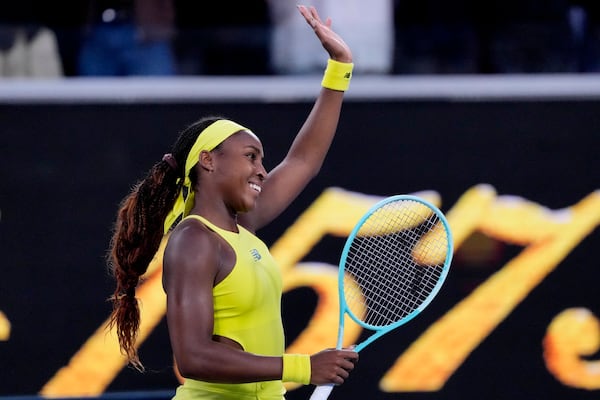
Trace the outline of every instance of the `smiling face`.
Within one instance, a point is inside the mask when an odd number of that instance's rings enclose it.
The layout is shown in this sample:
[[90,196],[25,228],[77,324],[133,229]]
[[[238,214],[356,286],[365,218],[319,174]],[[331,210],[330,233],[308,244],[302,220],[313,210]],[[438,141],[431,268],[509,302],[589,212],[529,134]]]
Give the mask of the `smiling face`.
[[227,139],[213,151],[213,163],[214,169],[213,174],[225,202],[233,213],[246,212],[254,208],[262,189],[262,184],[266,177],[267,173],[262,163],[264,155],[262,144],[255,135],[247,131],[240,131]]

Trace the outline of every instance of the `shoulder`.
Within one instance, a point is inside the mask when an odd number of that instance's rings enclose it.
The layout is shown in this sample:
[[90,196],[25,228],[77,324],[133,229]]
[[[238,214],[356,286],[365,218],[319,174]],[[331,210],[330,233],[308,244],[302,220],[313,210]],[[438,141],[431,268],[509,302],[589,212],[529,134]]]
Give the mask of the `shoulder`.
[[200,220],[188,219],[181,222],[172,232],[169,237],[165,251],[165,258],[172,259],[190,258],[195,259],[199,257],[204,257],[216,254],[215,247],[219,242],[216,235],[204,224]]
[[163,267],[165,274],[173,275],[174,271],[180,272],[187,277],[199,272],[204,276],[216,273],[219,263],[219,257],[220,242],[215,234],[199,220],[191,220],[182,221],[171,233],[166,246],[163,257]]
[[213,232],[200,220],[189,218],[179,223],[171,233],[168,242],[168,246],[177,248],[182,247],[186,247],[191,243],[201,244],[206,241],[214,240]]

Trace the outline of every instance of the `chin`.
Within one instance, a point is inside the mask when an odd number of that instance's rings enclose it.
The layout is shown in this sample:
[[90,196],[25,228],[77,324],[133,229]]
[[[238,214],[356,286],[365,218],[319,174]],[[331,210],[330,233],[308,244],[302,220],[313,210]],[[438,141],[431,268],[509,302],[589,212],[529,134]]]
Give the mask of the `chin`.
[[256,204],[254,201],[253,203],[249,203],[243,204],[241,206],[238,210],[237,212],[240,213],[246,213],[251,211],[255,209]]

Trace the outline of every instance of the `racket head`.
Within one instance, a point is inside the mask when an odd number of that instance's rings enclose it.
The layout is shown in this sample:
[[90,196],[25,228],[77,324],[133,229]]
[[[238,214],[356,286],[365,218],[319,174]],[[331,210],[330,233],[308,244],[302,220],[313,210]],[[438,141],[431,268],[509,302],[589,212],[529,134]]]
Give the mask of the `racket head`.
[[424,199],[410,195],[396,195],[384,199],[375,204],[362,216],[346,240],[340,259],[338,281],[340,301],[340,324],[343,324],[343,314],[347,313],[356,323],[367,329],[387,332],[408,322],[421,312],[436,296],[447,276],[453,255],[453,242],[450,227],[444,215],[436,206]]

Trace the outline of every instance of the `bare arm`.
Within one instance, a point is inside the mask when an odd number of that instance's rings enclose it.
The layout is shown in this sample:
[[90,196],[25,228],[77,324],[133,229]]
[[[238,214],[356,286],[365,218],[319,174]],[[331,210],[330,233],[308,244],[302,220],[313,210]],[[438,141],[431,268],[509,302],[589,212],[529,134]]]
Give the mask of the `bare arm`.
[[[246,215],[240,216],[240,223],[256,230],[267,224],[281,213],[298,195],[319,171],[323,163],[334,137],[337,127],[341,110],[344,92],[322,88],[309,115],[296,136],[284,160],[270,172],[264,184],[262,193],[254,210]],[[307,22],[313,29],[331,59],[341,62],[348,63],[352,62],[352,54],[346,43],[331,28],[331,20],[321,21],[314,7],[298,6],[299,10]]]
[[213,339],[213,308],[212,291],[222,260],[221,244],[214,234],[195,221],[187,221],[174,231],[165,250],[163,283],[167,294],[167,317],[171,342],[174,354],[180,373],[185,377],[215,382],[232,382],[239,383],[266,380],[280,379],[282,371],[281,357],[264,357],[253,355]]

